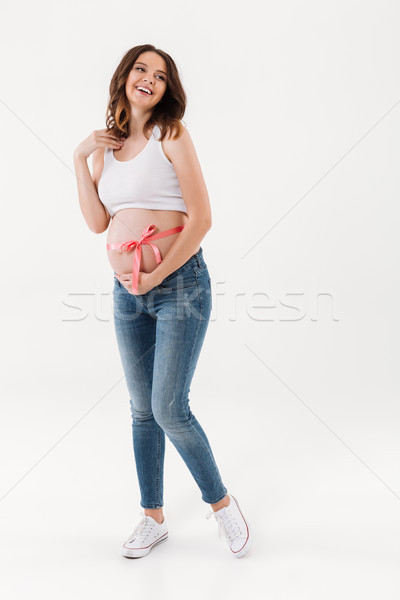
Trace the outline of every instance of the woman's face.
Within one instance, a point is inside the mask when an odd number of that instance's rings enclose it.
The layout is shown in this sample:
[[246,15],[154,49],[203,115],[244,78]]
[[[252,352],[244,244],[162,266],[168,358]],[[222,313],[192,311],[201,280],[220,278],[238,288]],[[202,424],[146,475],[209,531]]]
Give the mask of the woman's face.
[[[165,60],[155,52],[149,51],[141,54],[134,64],[127,79],[125,88],[127,97],[129,101],[137,106],[140,106],[146,109],[151,109],[160,101],[166,90],[167,86],[167,70]],[[144,87],[151,91],[151,94],[144,91],[140,91],[137,87]]]

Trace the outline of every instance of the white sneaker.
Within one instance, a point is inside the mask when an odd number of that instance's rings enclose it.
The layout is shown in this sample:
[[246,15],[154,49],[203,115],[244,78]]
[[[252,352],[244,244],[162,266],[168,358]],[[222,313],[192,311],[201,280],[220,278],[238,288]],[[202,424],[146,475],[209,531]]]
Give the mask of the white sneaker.
[[212,510],[205,515],[208,520],[213,514],[218,523],[218,534],[220,539],[224,534],[231,551],[235,557],[239,558],[245,555],[248,551],[252,543],[252,533],[248,522],[245,518],[236,499],[232,494],[228,494],[230,500],[230,504],[217,511]]
[[122,555],[126,557],[133,558],[142,557],[148,554],[153,547],[167,540],[168,538],[168,531],[165,516],[163,522],[160,524],[154,519],[141,511],[142,517],[140,521],[133,532],[125,542],[122,549]]

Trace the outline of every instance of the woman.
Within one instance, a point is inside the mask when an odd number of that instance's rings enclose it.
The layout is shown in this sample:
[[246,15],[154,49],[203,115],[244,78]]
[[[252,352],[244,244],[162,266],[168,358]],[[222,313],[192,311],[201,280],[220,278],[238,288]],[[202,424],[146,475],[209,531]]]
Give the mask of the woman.
[[[80,206],[88,226],[94,233],[102,233],[108,228],[107,247],[109,260],[114,272],[113,313],[117,341],[130,398],[134,455],[141,496],[142,518],[123,546],[122,555],[129,557],[145,556],[157,544],[167,539],[168,532],[163,510],[163,471],[166,434],[185,462],[199,487],[204,501],[213,507],[206,517],[214,515],[218,523],[219,534],[224,533],[234,556],[241,557],[248,551],[251,541],[248,522],[243,516],[236,499],[224,486],[205,432],[190,409],[188,396],[191,382],[209,322],[211,307],[211,280],[200,243],[211,226],[210,204],[200,165],[188,131],[181,122],[186,106],[186,98],[175,63],[167,53],[147,44],[132,48],[124,55],[111,80],[106,129],[93,131],[75,150],[74,157]],[[88,168],[87,159],[92,154],[92,175]]]

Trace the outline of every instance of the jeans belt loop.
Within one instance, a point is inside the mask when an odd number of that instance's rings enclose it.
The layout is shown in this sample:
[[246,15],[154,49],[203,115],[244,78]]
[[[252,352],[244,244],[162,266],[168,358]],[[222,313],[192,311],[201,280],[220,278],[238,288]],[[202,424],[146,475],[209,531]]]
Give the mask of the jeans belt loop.
[[200,262],[200,257],[201,247],[198,252],[194,255],[196,260],[196,263],[199,269],[202,267],[201,260]]

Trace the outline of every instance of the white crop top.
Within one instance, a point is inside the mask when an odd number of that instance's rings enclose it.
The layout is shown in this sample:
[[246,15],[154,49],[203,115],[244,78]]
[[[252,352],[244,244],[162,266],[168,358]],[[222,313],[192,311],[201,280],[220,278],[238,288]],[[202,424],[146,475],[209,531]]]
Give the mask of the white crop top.
[[118,210],[128,208],[140,208],[160,210],[175,210],[187,213],[187,209],[183,198],[174,167],[164,154],[159,137],[161,132],[159,127],[155,124],[149,140],[143,150],[133,159],[126,161],[119,161],[114,156],[112,148],[105,147],[104,158],[104,165],[98,186],[98,195],[112,218]]

